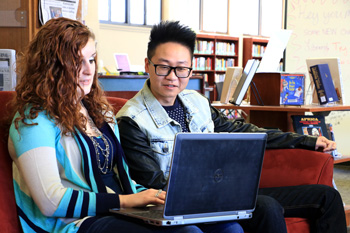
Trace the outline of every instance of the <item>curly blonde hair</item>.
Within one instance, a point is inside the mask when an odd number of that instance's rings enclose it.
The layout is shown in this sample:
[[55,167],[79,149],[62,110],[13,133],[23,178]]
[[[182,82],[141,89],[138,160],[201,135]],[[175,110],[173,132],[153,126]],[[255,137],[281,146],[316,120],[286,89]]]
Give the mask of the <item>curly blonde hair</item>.
[[82,99],[88,107],[89,115],[94,119],[96,126],[101,127],[104,121],[113,122],[112,116],[107,115],[107,111],[113,111],[113,109],[108,103],[103,91],[98,83],[97,76],[97,57],[95,57],[95,72],[93,82],[90,93],[84,96],[79,95],[78,88],[84,93],[78,82],[79,73],[82,66],[81,50],[85,47],[90,38],[95,39],[94,34],[84,25],[78,21],[73,20],[61,17],[56,19],[49,20],[39,31],[33,40],[31,41],[24,54],[17,59],[17,73],[20,81],[16,87],[16,91],[15,108],[19,115],[14,121],[17,131],[20,122],[26,125],[34,125],[24,121],[27,119],[35,119],[42,110],[55,121],[57,125],[60,125],[64,134],[73,133],[76,127],[80,130],[85,130],[86,119],[77,107]]

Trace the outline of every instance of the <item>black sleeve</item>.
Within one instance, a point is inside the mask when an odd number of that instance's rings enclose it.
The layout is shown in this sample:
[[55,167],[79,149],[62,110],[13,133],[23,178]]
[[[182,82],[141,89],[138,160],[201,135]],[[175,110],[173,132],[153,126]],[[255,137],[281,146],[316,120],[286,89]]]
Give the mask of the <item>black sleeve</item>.
[[268,129],[260,128],[253,124],[247,123],[244,122],[244,119],[230,120],[220,111],[209,104],[211,111],[212,119],[214,123],[214,131],[217,132],[263,132],[268,134],[267,145],[267,149],[292,148],[299,148],[311,150],[315,150],[316,140],[317,142],[317,137],[305,135],[301,135],[296,133],[288,132],[283,132],[277,129]]
[[164,189],[166,185],[167,180],[165,179],[163,171],[160,168],[155,158],[153,151],[150,146],[150,143],[146,135],[142,132],[137,124],[131,118],[127,117],[119,117],[118,120],[118,125],[120,133],[120,138],[121,144],[125,154],[130,171],[130,175],[133,180],[147,188]]

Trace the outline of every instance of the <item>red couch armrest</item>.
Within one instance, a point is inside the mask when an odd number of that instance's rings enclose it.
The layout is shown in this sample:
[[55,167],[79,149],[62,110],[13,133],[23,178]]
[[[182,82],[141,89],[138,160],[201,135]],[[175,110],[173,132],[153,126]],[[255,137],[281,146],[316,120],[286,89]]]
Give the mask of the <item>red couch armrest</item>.
[[333,159],[330,154],[314,151],[299,149],[269,149],[271,150],[266,150],[263,165],[260,183],[260,188],[275,187],[290,186],[312,184],[322,184],[332,186],[333,172]]
[[116,97],[113,97],[107,96],[107,99],[110,104],[111,104],[114,109],[115,113],[117,113],[123,106],[128,100],[128,99]]

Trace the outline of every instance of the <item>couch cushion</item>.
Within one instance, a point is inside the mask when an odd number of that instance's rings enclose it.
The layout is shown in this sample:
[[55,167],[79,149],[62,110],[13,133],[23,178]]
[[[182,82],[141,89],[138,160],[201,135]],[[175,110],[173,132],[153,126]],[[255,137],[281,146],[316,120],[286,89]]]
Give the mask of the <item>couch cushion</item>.
[[17,215],[16,206],[14,195],[13,183],[12,176],[12,161],[9,155],[7,147],[8,133],[8,128],[6,123],[5,125],[5,119],[8,119],[9,110],[9,106],[6,104],[14,97],[15,93],[14,92],[0,91],[0,98],[1,102],[0,109],[0,182],[1,186],[0,199],[0,226],[1,232],[6,232],[13,233],[22,232]]
[[287,227],[287,232],[290,233],[310,233],[310,227],[309,222],[307,219],[301,218],[285,218],[286,223]]
[[260,183],[260,188],[291,186],[313,184],[324,184],[332,187],[333,169],[333,159],[330,154],[307,150],[299,149],[270,149],[266,151],[264,159]]

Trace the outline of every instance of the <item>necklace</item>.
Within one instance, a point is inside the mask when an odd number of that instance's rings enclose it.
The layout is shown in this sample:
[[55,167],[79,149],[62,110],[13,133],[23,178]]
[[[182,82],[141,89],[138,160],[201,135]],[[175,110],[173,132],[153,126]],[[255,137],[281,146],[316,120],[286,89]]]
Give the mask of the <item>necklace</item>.
[[[111,146],[112,151],[110,151],[110,145],[112,145],[110,139],[100,132],[89,115],[87,113],[87,119],[89,124],[97,137],[101,138],[103,142],[104,146],[104,149],[99,143],[94,136],[88,135],[92,142],[95,150],[96,158],[98,167],[100,170],[102,174],[106,174],[110,171],[112,170],[113,156],[114,158],[113,151],[113,147]],[[101,155],[103,156],[104,160],[103,164],[101,164]],[[85,108],[83,104],[81,105]]]

